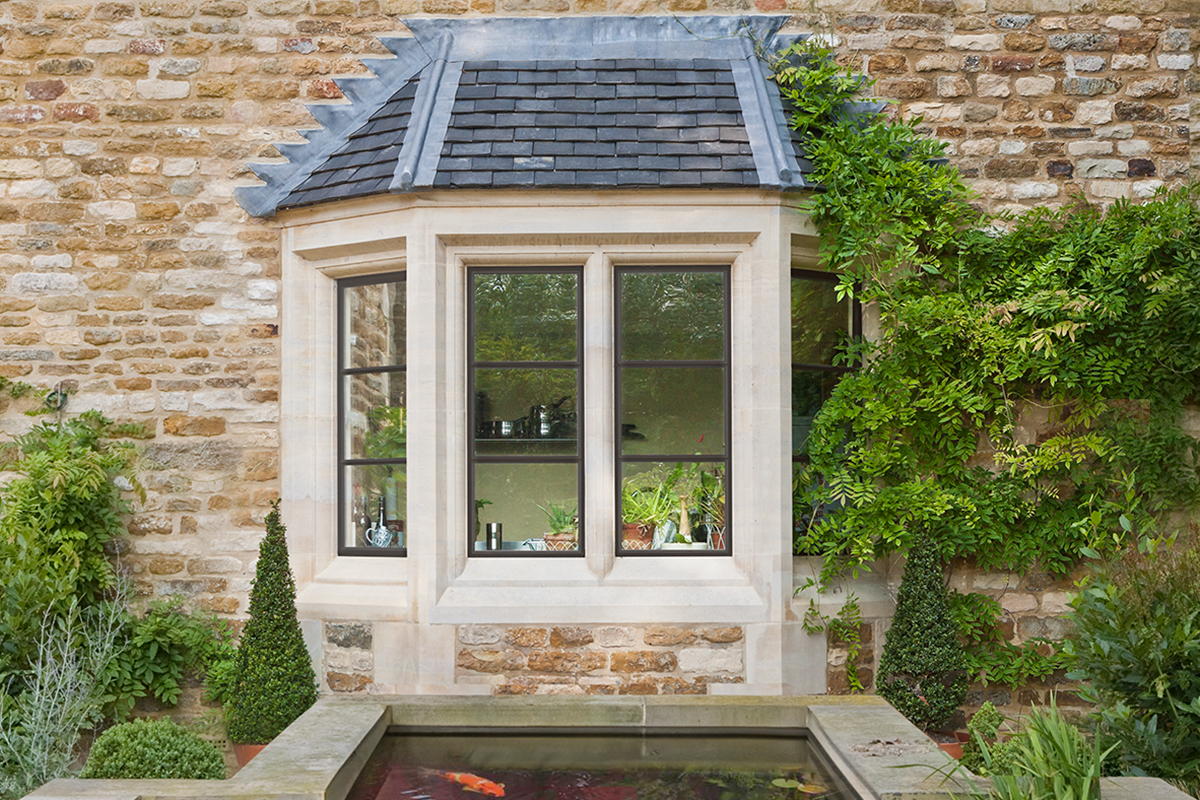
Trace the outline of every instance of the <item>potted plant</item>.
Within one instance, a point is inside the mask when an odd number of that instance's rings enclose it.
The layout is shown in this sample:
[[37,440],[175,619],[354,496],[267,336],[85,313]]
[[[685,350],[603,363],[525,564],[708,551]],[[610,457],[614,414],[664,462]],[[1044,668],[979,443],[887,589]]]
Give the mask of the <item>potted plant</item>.
[[547,550],[560,551],[577,549],[578,525],[578,518],[577,507],[568,508],[566,504],[549,503],[548,507],[537,506],[546,514],[549,531],[542,536]]
[[636,480],[627,479],[622,488],[622,548],[628,550],[641,550],[650,549],[656,526],[661,525],[668,520],[673,509],[673,499],[670,487],[662,483],[642,486],[636,486]]
[[227,713],[227,734],[242,767],[260,750],[310,707],[317,700],[317,686],[309,654],[304,643],[295,607],[295,585],[289,563],[285,528],[280,519],[279,503],[276,499],[266,519],[266,535],[262,541],[250,598],[249,618],[238,646],[232,694]]
[[726,490],[723,470],[718,468],[711,472],[701,472],[698,490],[698,504],[706,526],[709,546],[714,549],[723,550],[727,548],[726,519]]

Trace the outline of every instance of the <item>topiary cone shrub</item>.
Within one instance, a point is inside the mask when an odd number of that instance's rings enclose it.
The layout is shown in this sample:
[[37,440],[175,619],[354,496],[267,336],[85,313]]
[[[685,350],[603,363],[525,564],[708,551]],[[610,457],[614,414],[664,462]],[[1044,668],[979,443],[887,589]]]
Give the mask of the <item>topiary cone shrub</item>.
[[878,693],[916,725],[926,730],[943,726],[965,700],[968,684],[965,657],[950,611],[940,558],[933,543],[926,536],[920,536],[910,550],[899,590],[892,626],[888,632],[879,665]]
[[266,535],[262,541],[250,598],[249,619],[238,647],[232,698],[227,709],[226,725],[229,741],[240,744],[262,744],[270,742],[317,700],[317,686],[308,651],[304,644],[295,606],[295,584],[290,568],[284,526],[280,520],[279,501],[275,501],[266,519]]
[[168,719],[155,720],[137,720],[108,728],[93,744],[81,777],[103,779],[203,779],[220,780],[226,777],[224,759],[217,748],[193,732],[179,726]]

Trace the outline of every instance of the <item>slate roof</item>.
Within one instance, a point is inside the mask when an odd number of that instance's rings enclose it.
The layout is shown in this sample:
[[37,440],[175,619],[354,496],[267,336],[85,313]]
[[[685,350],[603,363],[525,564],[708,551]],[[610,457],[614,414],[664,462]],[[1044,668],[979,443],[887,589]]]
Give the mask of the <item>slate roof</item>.
[[323,127],[302,133],[309,143],[276,145],[290,163],[250,165],[265,185],[237,189],[238,200],[249,213],[267,217],[278,210],[389,192],[402,193],[426,189],[538,187],[573,188],[707,187],[803,189],[811,167],[790,137],[780,96],[757,52],[778,50],[794,41],[777,33],[786,16],[616,17],[433,19],[407,20],[414,37],[382,39],[397,58],[370,60],[375,75],[338,80],[349,102],[309,106]]

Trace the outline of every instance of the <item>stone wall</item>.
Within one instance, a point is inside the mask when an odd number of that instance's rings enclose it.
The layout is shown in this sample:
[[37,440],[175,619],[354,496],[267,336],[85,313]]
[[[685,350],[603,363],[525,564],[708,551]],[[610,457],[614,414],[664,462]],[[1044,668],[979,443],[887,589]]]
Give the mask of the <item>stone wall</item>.
[[602,695],[707,694],[712,683],[743,683],[745,678],[744,630],[736,626],[642,626],[514,627],[471,625],[458,628],[457,679],[485,677],[495,694],[579,694]]
[[[332,76],[364,72],[360,56],[388,54],[373,36],[404,33],[403,17],[413,14],[717,13],[791,12],[793,30],[827,29],[837,36],[842,57],[880,79],[879,91],[900,101],[900,114],[925,114],[927,131],[948,141],[955,158],[991,208],[1062,201],[1075,190],[1095,200],[1144,195],[1162,183],[1178,183],[1200,158],[1196,0],[822,0],[812,12],[807,0],[492,0],[118,0],[67,2],[0,0],[0,376],[73,389],[68,412],[93,408],[143,429],[148,497],[130,521],[131,540],[120,561],[144,596],[180,593],[225,616],[243,616],[263,517],[278,492],[278,442],[280,233],[277,221],[248,218],[232,198],[233,187],[255,182],[245,163],[278,156],[270,142],[301,139],[294,129],[314,124],[303,103],[340,101]],[[568,685],[633,690],[639,673],[614,668],[616,652],[684,653],[645,641],[640,628],[627,652],[592,642],[566,652],[604,655],[604,667],[565,676]],[[521,667],[496,673],[505,687],[550,686],[558,673],[529,666],[538,649],[507,644],[494,651],[520,653]],[[647,671],[656,691],[694,683],[701,674],[678,666]],[[21,401],[0,404],[0,429],[12,436],[33,425]]]

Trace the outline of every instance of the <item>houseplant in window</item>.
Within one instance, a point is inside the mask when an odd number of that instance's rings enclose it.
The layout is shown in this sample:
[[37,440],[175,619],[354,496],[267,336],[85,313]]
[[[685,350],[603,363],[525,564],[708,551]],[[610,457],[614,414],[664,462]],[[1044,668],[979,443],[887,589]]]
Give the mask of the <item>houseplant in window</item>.
[[566,504],[549,503],[547,507],[537,506],[546,514],[549,531],[542,536],[547,550],[558,551],[573,550],[577,549],[578,529],[578,518],[577,507],[568,508]]
[[646,476],[638,476],[625,481],[622,488],[622,548],[626,550],[643,550],[650,549],[656,527],[663,524],[669,519],[674,507],[674,499],[671,487],[664,483],[652,483],[638,486],[639,478],[644,481]]
[[309,654],[304,644],[295,606],[295,584],[290,568],[284,527],[280,518],[279,503],[276,499],[266,519],[267,534],[262,541],[250,598],[249,617],[238,648],[232,697],[227,712],[227,736],[234,745],[239,764],[243,765],[311,706],[317,700],[317,686]]
[[724,472],[720,467],[711,472],[701,472],[700,483],[697,491],[699,508],[702,515],[702,524],[706,527],[709,546],[713,549],[724,550],[727,546],[726,517],[726,494]]

